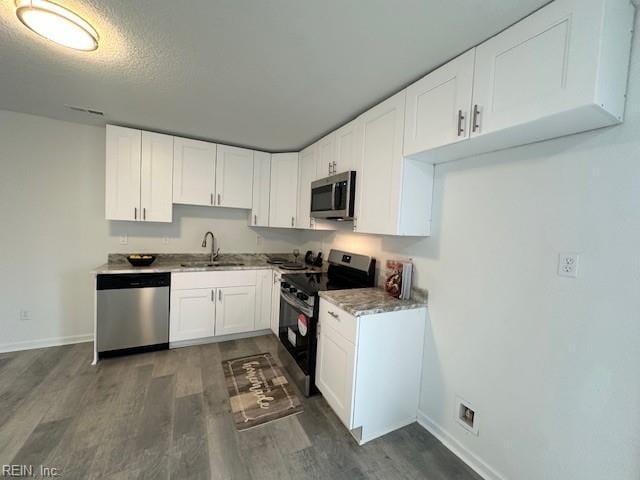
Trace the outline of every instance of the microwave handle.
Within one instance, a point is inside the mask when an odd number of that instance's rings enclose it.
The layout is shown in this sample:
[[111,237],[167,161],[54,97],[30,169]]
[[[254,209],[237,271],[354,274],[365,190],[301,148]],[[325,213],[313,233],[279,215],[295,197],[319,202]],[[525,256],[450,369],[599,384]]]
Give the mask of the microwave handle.
[[335,199],[336,191],[336,182],[332,183],[331,208],[332,211],[335,211],[336,207]]

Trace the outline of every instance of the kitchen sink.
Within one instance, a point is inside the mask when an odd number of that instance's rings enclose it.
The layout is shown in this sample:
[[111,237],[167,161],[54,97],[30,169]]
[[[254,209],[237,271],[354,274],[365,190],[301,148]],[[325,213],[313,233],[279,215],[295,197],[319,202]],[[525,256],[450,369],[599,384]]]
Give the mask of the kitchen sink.
[[202,268],[221,267],[244,266],[245,264],[241,262],[190,262],[188,263],[182,263],[181,266],[188,268]]

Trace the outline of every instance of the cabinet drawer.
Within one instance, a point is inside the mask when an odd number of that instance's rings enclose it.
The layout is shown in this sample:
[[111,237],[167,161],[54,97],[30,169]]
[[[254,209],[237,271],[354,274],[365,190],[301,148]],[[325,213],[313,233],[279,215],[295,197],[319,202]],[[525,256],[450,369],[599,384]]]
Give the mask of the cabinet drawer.
[[254,270],[240,270],[236,271],[222,271],[200,272],[195,272],[173,273],[171,279],[172,283],[170,287],[174,290],[201,288],[211,288],[241,286],[255,286],[257,282],[257,272]]
[[355,344],[356,336],[357,321],[355,317],[351,315],[329,302],[321,298],[320,306],[319,317],[322,328],[329,327],[338,333],[348,341]]

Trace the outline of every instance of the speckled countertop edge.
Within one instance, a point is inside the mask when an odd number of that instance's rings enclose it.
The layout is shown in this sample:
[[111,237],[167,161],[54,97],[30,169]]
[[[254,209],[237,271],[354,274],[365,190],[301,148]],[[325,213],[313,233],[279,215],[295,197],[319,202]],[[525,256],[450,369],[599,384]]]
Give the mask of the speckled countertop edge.
[[422,308],[427,308],[426,292],[419,291],[420,298],[415,298],[407,300],[401,300],[389,295],[381,288],[373,288],[326,291],[320,291],[319,296],[347,312],[355,316],[359,316]]
[[[154,263],[147,267],[133,267],[126,259],[127,254],[110,254],[108,263],[98,266],[90,272],[95,275],[110,274],[153,273],[171,273],[221,271],[277,269],[284,273],[297,273],[301,271],[285,270],[276,265],[267,263],[268,257],[282,257],[293,262],[292,254],[260,254],[244,253],[242,254],[221,254],[217,261],[242,263],[245,265],[229,266],[197,267],[182,267],[181,263],[204,262],[209,260],[209,254],[152,254],[158,257]],[[321,268],[309,267],[306,271],[321,271]]]

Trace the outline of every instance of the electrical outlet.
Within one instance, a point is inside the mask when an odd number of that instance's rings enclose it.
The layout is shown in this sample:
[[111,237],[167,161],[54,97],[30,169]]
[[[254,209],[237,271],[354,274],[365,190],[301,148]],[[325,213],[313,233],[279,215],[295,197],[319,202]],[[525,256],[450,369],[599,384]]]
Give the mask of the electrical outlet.
[[30,321],[32,317],[31,316],[31,312],[27,310],[20,310],[19,317],[21,322],[22,321]]
[[127,245],[128,243],[128,239],[127,235],[121,235],[119,239],[120,246],[121,245]]
[[165,236],[165,237],[162,238],[162,243],[166,245],[167,244],[169,244],[169,238]]
[[578,254],[572,253],[560,253],[558,261],[558,275],[560,276],[576,278],[578,275],[578,264],[579,258]]

